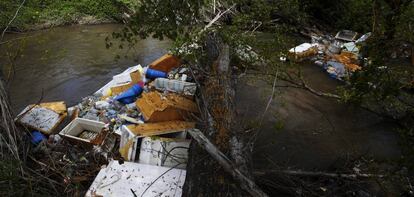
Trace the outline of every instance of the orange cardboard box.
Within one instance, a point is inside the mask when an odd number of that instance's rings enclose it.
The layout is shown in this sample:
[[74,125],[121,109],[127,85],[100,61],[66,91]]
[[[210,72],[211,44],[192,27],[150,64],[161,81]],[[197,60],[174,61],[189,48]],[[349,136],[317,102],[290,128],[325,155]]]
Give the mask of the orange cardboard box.
[[156,91],[151,92],[142,94],[142,98],[140,98],[136,101],[136,105],[143,115],[146,122],[158,122],[178,120],[185,120],[190,118],[190,113],[198,113],[198,108],[194,101],[178,95],[171,93],[166,96],[162,95]]
[[173,69],[181,65],[181,64],[180,60],[176,57],[172,55],[168,54],[166,54],[153,62],[148,66],[152,69],[153,69],[165,72],[167,72],[167,73]]

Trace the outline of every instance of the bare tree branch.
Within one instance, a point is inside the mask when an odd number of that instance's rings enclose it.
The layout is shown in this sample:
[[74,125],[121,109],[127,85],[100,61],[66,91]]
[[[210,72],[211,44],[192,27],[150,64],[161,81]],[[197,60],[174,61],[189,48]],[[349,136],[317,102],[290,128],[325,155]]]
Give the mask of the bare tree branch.
[[20,10],[23,6],[26,1],[27,0],[23,0],[16,11],[13,17],[6,26],[3,31],[1,35],[0,42],[2,42],[4,37],[5,32],[6,32],[9,27],[13,22],[16,18]]

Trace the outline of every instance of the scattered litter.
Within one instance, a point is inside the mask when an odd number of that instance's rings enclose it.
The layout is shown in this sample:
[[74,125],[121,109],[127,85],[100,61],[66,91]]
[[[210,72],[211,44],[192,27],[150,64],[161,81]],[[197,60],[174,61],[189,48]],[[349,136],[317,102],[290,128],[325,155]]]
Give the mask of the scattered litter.
[[[314,35],[311,38],[312,43],[304,43],[289,50],[288,58],[297,61],[302,61],[306,59],[311,59],[312,62],[326,70],[330,77],[340,80],[350,76],[355,72],[362,69],[367,63],[360,53],[361,48],[364,47],[364,43],[371,35],[371,33],[366,33],[357,39],[359,33],[349,30],[343,30],[338,32],[334,38],[329,35],[318,36]],[[280,61],[284,61],[283,56]]]
[[[45,153],[51,155],[63,165],[69,168],[62,181],[66,184],[73,182],[79,183],[88,181],[93,169],[87,169],[88,175],[81,174],[78,170],[91,164],[100,165],[109,163],[108,167],[101,170],[85,196],[134,196],[139,195],[180,196],[186,173],[179,168],[185,168],[188,158],[188,148],[190,144],[190,140],[186,138],[186,130],[195,128],[195,122],[191,122],[193,114],[198,113],[198,107],[193,100],[197,87],[192,76],[196,75],[198,71],[191,71],[186,65],[182,65],[177,57],[167,54],[145,67],[139,65],[128,68],[123,72],[112,77],[111,81],[106,84],[92,95],[82,98],[81,102],[67,109],[64,102],[43,103],[36,105],[30,105],[18,115],[15,121],[31,129],[30,141],[40,150],[45,149]],[[68,123],[58,134],[54,132],[69,114]],[[120,166],[114,159],[120,158],[127,162]]]

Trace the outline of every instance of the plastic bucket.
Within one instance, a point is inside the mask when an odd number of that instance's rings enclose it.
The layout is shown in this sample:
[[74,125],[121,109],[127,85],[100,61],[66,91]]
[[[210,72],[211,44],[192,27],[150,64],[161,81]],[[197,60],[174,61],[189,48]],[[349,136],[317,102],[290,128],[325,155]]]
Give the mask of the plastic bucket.
[[119,95],[115,98],[115,99],[124,104],[129,104],[134,102],[139,95],[143,92],[143,88],[137,84],[135,84],[130,88]]
[[147,67],[146,73],[146,77],[150,79],[163,78],[167,78],[167,73],[165,72],[160,71],[148,68]]
[[32,131],[31,134],[31,143],[37,145],[35,144],[39,144],[41,141],[46,140],[46,138],[41,132],[37,131]]

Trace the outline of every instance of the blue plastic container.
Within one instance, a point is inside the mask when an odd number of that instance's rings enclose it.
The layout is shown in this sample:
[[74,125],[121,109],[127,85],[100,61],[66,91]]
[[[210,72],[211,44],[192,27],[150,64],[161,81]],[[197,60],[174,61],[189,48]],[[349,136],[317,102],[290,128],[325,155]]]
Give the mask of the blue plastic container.
[[130,88],[119,95],[115,98],[118,101],[124,104],[129,104],[134,102],[139,95],[143,92],[143,88],[137,84],[135,84]]
[[37,131],[32,131],[31,133],[32,137],[31,135],[32,139],[31,137],[31,143],[37,145],[35,144],[39,144],[41,141],[46,140],[46,138],[41,132]]
[[164,72],[148,68],[147,67],[146,73],[146,77],[150,79],[163,78],[167,78],[167,76],[168,76],[166,72]]

